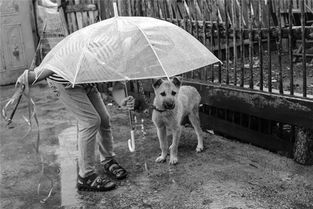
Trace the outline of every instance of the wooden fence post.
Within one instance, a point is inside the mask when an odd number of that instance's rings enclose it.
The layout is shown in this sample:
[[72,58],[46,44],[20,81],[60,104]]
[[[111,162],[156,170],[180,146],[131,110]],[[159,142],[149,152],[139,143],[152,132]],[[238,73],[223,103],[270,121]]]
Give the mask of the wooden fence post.
[[298,163],[306,165],[313,165],[313,130],[311,129],[300,128],[296,128],[296,135],[294,149],[294,160]]
[[66,21],[65,13],[63,7],[61,6],[63,2],[64,1],[59,0],[57,1],[59,8],[59,14],[61,21],[63,29],[65,34],[63,35],[67,36],[69,34],[68,25]]
[[114,16],[115,17],[119,16],[118,8],[117,7],[117,3],[115,2],[113,2],[113,6]]

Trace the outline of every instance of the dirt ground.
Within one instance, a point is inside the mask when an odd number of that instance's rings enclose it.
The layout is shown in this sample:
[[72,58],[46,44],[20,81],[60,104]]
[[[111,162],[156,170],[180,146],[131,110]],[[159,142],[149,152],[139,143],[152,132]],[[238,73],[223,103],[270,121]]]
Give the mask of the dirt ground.
[[[27,103],[23,100],[11,126],[8,128],[2,118],[1,125],[1,146],[0,150],[1,170],[1,186],[0,207],[4,209],[15,209],[66,208],[70,209],[79,208],[123,208],[132,209],[143,208],[166,209],[173,208],[182,209],[186,208],[227,209],[251,208],[255,209],[282,208],[313,209],[313,166],[302,166],[287,158],[254,146],[237,142],[213,134],[205,133],[205,150],[201,153],[195,153],[196,141],[196,136],[191,128],[186,128],[183,133],[179,148],[179,164],[171,167],[168,163],[158,164],[154,162],[159,153],[159,147],[155,129],[150,120],[146,120],[146,136],[144,137],[138,133],[136,140],[137,149],[135,153],[128,152],[127,141],[130,135],[127,113],[119,110],[113,105],[108,105],[112,118],[117,157],[120,162],[130,173],[128,179],[117,182],[118,186],[116,190],[104,193],[78,192],[75,187],[77,169],[76,122],[45,84],[40,84],[32,89],[32,95],[36,104],[37,112],[40,123],[41,140],[40,145],[40,154],[36,154],[33,145],[36,140],[36,125],[31,134],[23,138],[27,132],[28,126],[22,116],[27,114]],[[1,93],[1,107],[13,93],[13,86],[0,87]],[[53,186],[51,197],[44,203],[39,202],[47,196],[52,184]]]

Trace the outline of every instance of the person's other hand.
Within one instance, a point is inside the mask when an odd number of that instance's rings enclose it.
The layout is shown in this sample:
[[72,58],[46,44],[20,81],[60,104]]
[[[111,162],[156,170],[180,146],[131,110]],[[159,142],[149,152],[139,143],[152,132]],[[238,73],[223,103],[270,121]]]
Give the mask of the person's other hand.
[[122,100],[121,105],[121,106],[123,109],[132,110],[134,109],[135,101],[134,97],[130,96],[126,97],[126,98]]
[[27,76],[28,70],[25,70],[18,78],[15,84],[15,87],[20,87],[18,86],[24,85],[29,81],[25,80],[27,79]]
[[108,91],[107,83],[97,83],[96,85],[99,92],[102,93],[107,93]]

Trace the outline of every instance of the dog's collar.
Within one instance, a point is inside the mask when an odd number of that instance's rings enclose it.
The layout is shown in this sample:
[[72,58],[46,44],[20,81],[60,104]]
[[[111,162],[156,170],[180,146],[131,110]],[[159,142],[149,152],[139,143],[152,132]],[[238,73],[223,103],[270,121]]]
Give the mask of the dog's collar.
[[159,109],[154,105],[153,104],[152,109],[157,111],[161,113],[167,111],[166,109]]

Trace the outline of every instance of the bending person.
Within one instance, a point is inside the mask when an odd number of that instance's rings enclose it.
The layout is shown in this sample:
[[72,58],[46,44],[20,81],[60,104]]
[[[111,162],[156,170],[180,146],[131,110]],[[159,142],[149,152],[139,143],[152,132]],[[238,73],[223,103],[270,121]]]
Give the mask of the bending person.
[[[98,175],[95,171],[95,153],[96,143],[99,147],[101,165],[107,175],[108,174],[119,180],[127,177],[127,171],[116,161],[114,151],[112,134],[110,120],[110,116],[102,99],[97,89],[95,84],[85,84],[73,85],[68,81],[59,76],[52,71],[46,69],[40,73],[36,72],[34,71],[30,71],[26,70],[17,80],[16,85],[26,84],[27,83],[32,84],[47,78],[49,86],[56,92],[58,97],[65,106],[67,110],[71,112],[78,121],[79,132],[78,145],[79,153],[78,157],[79,165],[79,170],[77,184],[77,190],[102,191],[107,191],[115,188],[116,184],[107,178],[108,177]],[[135,100],[130,96],[123,100],[121,104],[124,109],[133,109]],[[98,142],[96,136],[98,132],[100,136]],[[36,74],[40,76],[36,79]],[[26,80],[28,76],[28,81]]]

